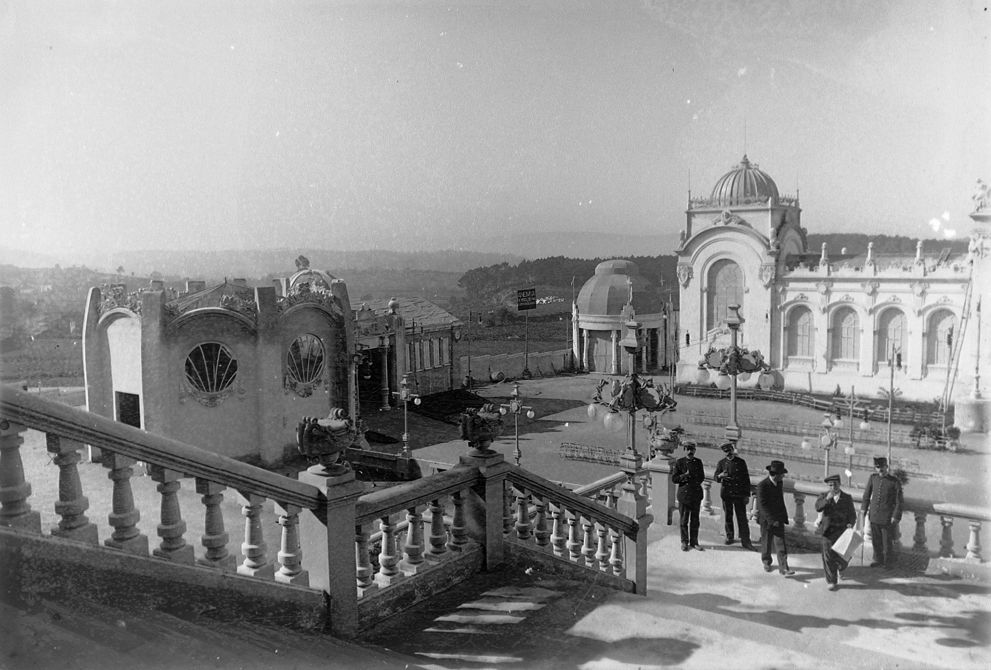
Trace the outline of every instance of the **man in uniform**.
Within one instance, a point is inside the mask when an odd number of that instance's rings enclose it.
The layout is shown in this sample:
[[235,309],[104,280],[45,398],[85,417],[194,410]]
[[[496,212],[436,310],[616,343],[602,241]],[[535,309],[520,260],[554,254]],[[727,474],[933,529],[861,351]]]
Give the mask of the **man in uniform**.
[[822,537],[821,543],[824,571],[829,590],[834,591],[838,590],[839,573],[847,567],[847,561],[832,549],[833,545],[846,530],[855,527],[857,516],[852,497],[840,489],[841,479],[837,473],[826,477],[823,481],[830,485],[830,490],[819,495],[815,504],[816,511],[822,513],[822,518],[815,532]]
[[866,519],[870,524],[872,536],[873,560],[869,567],[877,567],[892,568],[894,561],[893,543],[896,525],[901,521],[903,501],[903,494],[900,480],[890,473],[887,459],[883,457],[874,457],[875,473],[871,475],[866,485],[863,496],[862,507]]
[[782,461],[774,460],[766,467],[769,476],[759,482],[756,489],[757,507],[757,519],[761,529],[761,557],[765,572],[772,572],[772,544],[777,553],[779,574],[790,576],[796,573],[788,567],[784,527],[790,523],[783,495],[783,478],[787,471]]
[[727,455],[717,463],[714,475],[715,480],[721,484],[720,493],[724,517],[725,545],[731,545],[734,541],[734,513],[742,547],[753,550],[750,535],[750,529],[747,517],[747,507],[751,493],[751,484],[748,467],[745,461],[738,457],[734,443],[728,442],[720,446]]
[[687,456],[677,459],[671,471],[671,482],[678,484],[677,499],[679,506],[681,542],[682,551],[687,551],[691,548],[704,551],[698,544],[699,517],[703,494],[702,484],[705,478],[702,460],[695,458],[696,446],[694,442],[685,442],[684,447]]

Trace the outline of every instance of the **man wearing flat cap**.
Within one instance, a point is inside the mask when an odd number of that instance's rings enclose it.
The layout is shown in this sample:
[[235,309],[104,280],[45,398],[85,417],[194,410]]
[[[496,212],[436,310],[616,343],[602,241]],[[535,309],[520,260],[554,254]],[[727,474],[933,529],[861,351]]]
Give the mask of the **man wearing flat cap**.
[[678,484],[677,499],[679,506],[681,545],[682,551],[687,551],[691,548],[703,551],[698,543],[699,517],[703,494],[702,484],[705,478],[702,460],[695,458],[696,444],[692,442],[685,442],[684,447],[686,455],[675,462],[671,472],[671,482]]
[[870,476],[863,493],[862,508],[866,519],[870,524],[872,536],[873,560],[869,567],[877,567],[892,568],[894,561],[893,544],[895,527],[902,520],[903,494],[900,479],[889,473],[888,460],[883,457],[874,457],[875,473]]
[[795,575],[794,571],[789,568],[785,540],[784,527],[790,523],[783,495],[783,478],[787,471],[782,461],[774,460],[766,467],[769,476],[759,482],[756,489],[757,511],[757,520],[761,528],[761,557],[765,572],[772,572],[772,545],[777,555],[779,573],[786,576]]
[[823,566],[829,590],[834,591],[838,589],[839,573],[847,567],[847,561],[832,549],[833,545],[846,530],[855,527],[857,516],[852,497],[840,489],[841,479],[837,473],[826,477],[823,481],[830,486],[830,490],[819,495],[815,504],[816,511],[823,514],[815,533],[821,536]]
[[735,444],[731,441],[720,446],[726,456],[717,463],[713,478],[721,485],[720,494],[724,516],[725,544],[730,546],[734,541],[734,514],[742,547],[753,550],[750,535],[750,529],[747,517],[747,507],[751,493],[751,483],[747,463],[737,455]]

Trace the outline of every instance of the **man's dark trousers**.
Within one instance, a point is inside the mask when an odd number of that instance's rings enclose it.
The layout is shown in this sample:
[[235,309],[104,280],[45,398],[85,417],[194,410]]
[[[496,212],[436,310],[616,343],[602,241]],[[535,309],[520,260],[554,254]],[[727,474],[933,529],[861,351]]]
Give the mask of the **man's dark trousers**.
[[737,526],[739,529],[739,534],[742,544],[746,545],[751,542],[749,523],[747,517],[747,503],[749,499],[739,498],[722,498],[722,505],[724,516],[724,528],[727,541],[734,539],[734,525],[733,518],[735,513]]
[[886,567],[891,567],[894,561],[894,523],[882,524],[871,523],[872,542],[874,561],[881,563]]
[[772,546],[777,555],[779,571],[783,573],[787,570],[787,550],[785,542],[784,527],[779,521],[774,526],[775,522],[768,521],[761,525],[761,558],[765,566],[770,566],[772,563]]
[[690,546],[696,546],[698,543],[698,532],[700,524],[700,516],[701,500],[679,504],[681,542]]
[[823,560],[824,570],[827,583],[832,584],[838,584],[838,571],[847,568],[847,562],[838,554],[832,550],[832,546],[844,532],[846,528],[842,528],[821,537],[821,545]]

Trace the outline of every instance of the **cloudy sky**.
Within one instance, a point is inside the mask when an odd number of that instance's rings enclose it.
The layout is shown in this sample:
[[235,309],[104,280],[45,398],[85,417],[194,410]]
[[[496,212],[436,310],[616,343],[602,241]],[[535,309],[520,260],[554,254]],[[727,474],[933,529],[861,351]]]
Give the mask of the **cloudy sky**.
[[991,17],[986,0],[678,1],[487,0],[447,2],[257,0],[170,2],[0,0],[0,222],[6,246],[31,251],[252,248],[303,245],[328,248],[434,249],[467,246],[486,236],[540,231],[674,233],[683,225],[687,190],[701,196],[746,153],[776,180],[782,194],[799,193],[809,231],[868,231],[926,236],[967,233],[975,179],[991,179]]

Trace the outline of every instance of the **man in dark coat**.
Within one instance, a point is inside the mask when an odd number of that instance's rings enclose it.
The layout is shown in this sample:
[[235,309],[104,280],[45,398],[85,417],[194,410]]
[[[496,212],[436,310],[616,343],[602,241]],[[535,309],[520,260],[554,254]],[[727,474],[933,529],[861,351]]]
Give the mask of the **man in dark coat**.
[[777,554],[779,574],[787,576],[796,574],[788,566],[784,527],[790,523],[783,495],[783,478],[787,471],[782,461],[773,460],[766,468],[769,476],[759,482],[756,489],[757,507],[757,521],[761,528],[761,557],[765,572],[772,572],[772,544]]
[[830,490],[819,495],[815,504],[816,511],[823,514],[815,533],[822,536],[821,542],[823,565],[829,590],[833,591],[838,590],[839,573],[847,567],[847,561],[833,550],[832,546],[846,530],[854,528],[858,519],[852,497],[840,489],[841,479],[837,473],[826,477],[823,481],[830,485]]
[[889,473],[887,458],[877,456],[874,460],[875,473],[869,478],[864,491],[861,510],[865,513],[865,518],[870,524],[872,536],[873,560],[869,567],[892,568],[894,561],[893,543],[895,528],[902,518],[903,494],[900,480]]
[[728,442],[720,446],[727,455],[717,463],[714,478],[721,486],[720,492],[724,517],[725,544],[730,545],[734,543],[734,513],[742,547],[753,550],[750,535],[750,529],[747,517],[747,507],[751,493],[751,484],[748,467],[745,461],[738,457],[734,443]]
[[687,551],[691,548],[704,551],[698,544],[699,515],[703,496],[702,484],[705,478],[702,460],[695,458],[696,446],[693,442],[687,442],[683,445],[687,455],[676,460],[671,471],[671,482],[678,484],[677,499],[679,506],[681,542],[682,551]]

